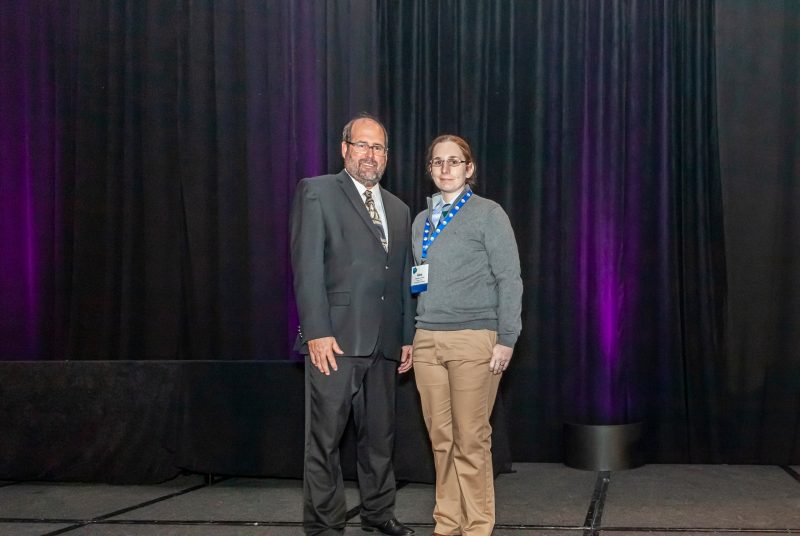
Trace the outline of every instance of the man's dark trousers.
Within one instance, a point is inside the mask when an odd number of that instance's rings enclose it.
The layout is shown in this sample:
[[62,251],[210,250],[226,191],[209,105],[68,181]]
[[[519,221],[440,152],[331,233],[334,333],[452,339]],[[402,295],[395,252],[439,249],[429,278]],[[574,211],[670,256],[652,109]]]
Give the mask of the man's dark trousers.
[[[330,376],[323,375],[306,357],[305,377],[306,387],[306,444],[304,478],[304,524],[307,534],[336,534],[344,530],[347,510],[341,471],[339,445],[352,408],[357,437],[357,466],[359,489],[361,497],[361,518],[370,522],[381,522],[387,520],[377,517],[393,511],[395,498],[395,480],[391,462],[394,439],[395,388],[397,363],[386,359],[379,352],[369,357],[337,357],[338,372],[331,370]],[[315,423],[313,430],[309,425],[310,421]]]

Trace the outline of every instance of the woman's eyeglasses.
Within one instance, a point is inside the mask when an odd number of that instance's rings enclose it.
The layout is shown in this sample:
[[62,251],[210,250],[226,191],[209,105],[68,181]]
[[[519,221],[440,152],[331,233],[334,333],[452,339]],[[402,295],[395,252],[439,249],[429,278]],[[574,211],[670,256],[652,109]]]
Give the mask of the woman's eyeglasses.
[[445,159],[436,158],[430,161],[430,165],[433,167],[442,167],[445,163],[451,168],[457,168],[462,164],[468,162],[465,160],[460,160],[454,157]]

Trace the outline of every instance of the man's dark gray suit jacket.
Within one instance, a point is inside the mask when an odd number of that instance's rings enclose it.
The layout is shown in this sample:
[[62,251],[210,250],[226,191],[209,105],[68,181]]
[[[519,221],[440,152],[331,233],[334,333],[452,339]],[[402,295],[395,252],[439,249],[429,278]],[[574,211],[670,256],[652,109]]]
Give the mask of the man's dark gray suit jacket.
[[301,353],[308,353],[306,341],[327,336],[335,337],[345,356],[370,356],[379,344],[385,358],[399,360],[401,345],[413,343],[415,308],[409,288],[410,269],[413,262],[410,245],[410,213],[407,205],[385,189],[380,190],[387,221],[389,252],[385,252],[381,244],[379,231],[370,218],[363,201],[349,175],[344,170],[338,174],[303,179],[298,184],[294,199],[291,220],[291,251],[295,291],[300,320],[300,330],[296,347]]

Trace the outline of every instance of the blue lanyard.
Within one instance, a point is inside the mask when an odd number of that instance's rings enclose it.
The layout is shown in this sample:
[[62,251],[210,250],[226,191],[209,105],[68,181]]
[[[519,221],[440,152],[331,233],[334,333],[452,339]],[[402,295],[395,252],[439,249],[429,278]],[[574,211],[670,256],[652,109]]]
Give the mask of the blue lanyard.
[[468,190],[461,199],[457,205],[450,209],[446,217],[441,218],[436,229],[431,234],[431,222],[426,218],[423,235],[421,259],[425,260],[427,256],[427,251],[433,242],[469,199],[472,195],[472,191]]

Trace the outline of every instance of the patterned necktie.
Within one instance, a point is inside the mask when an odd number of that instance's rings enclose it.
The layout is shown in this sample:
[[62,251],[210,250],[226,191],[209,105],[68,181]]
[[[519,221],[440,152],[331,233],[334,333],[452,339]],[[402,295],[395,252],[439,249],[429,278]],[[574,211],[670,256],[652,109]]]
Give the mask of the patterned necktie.
[[372,191],[368,190],[364,191],[365,201],[365,205],[372,221],[377,227],[379,231],[382,247],[383,245],[384,250],[388,252],[388,243],[381,220],[380,215],[376,208],[372,195]]
[[451,205],[450,203],[444,204],[440,203],[433,209],[431,217],[432,223],[434,228],[438,226],[440,218],[445,216],[449,210]]

